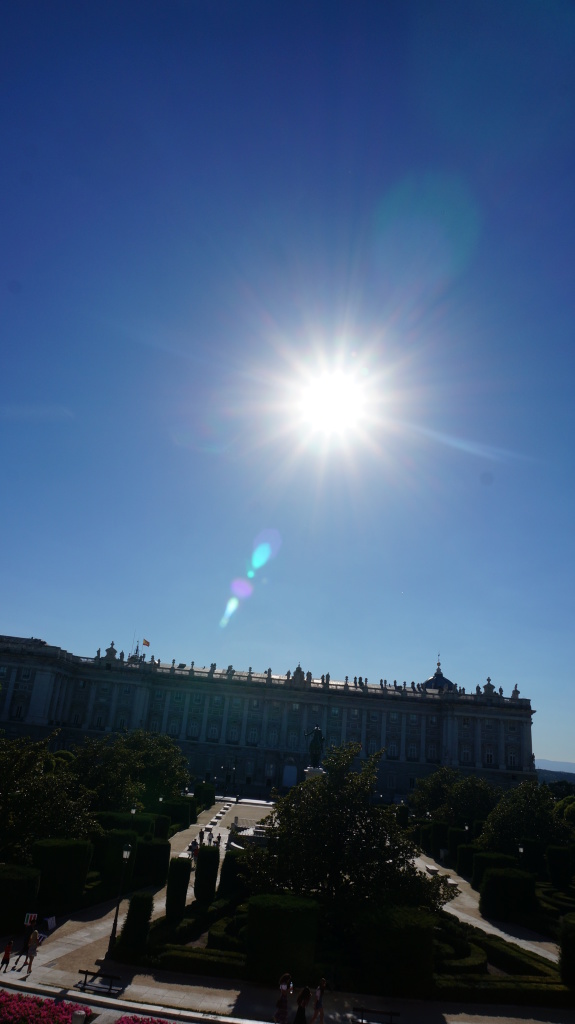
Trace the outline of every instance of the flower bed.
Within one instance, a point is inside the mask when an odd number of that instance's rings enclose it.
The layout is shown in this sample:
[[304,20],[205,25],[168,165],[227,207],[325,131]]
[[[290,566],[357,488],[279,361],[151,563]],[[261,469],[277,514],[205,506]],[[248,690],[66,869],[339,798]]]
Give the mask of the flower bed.
[[71,1024],[73,1011],[83,1010],[89,1019],[92,1014],[91,1009],[85,1005],[54,1001],[36,996],[30,996],[0,990],[0,1020],[5,1024]]
[[169,1022],[164,1019],[128,1015],[124,1015],[117,1020],[116,1024],[173,1024],[173,1022]]

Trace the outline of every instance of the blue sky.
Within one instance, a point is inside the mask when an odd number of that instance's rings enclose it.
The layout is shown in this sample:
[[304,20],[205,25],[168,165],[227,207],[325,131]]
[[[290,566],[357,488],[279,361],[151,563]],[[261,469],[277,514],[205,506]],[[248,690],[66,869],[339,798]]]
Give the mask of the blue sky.
[[433,672],[439,650],[445,675],[470,690],[488,676],[509,695],[515,683],[536,709],[533,746],[538,757],[573,761],[573,436],[575,209],[575,9],[567,2],[521,0],[344,2],[208,2],[38,3],[21,0],[0,12],[0,65],[2,69],[0,230],[2,633],[40,637],[84,656],[113,641],[127,652],[146,636],[156,658],[282,672],[300,663],[315,674],[421,681]]

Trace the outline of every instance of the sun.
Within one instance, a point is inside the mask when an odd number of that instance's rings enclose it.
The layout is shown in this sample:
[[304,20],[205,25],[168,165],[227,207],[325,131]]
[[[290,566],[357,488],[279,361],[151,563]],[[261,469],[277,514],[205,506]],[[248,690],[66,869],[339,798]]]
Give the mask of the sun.
[[299,393],[296,405],[301,425],[310,432],[328,437],[336,436],[345,437],[357,432],[364,424],[367,414],[368,397],[364,383],[354,372],[337,368],[330,370],[322,370],[308,377],[304,382]]

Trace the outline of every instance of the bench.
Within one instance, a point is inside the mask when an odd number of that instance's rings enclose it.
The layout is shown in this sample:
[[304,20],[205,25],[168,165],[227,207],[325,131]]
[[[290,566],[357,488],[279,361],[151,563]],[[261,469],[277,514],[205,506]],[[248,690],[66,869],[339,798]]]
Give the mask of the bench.
[[352,1008],[355,1015],[356,1013],[359,1019],[359,1024],[368,1024],[368,1019],[374,1016],[383,1017],[388,1024],[393,1024],[393,1017],[400,1017],[400,1011],[396,1011],[385,1009],[376,1009],[356,1006]]
[[[105,994],[110,995],[114,992],[115,994],[121,992],[123,988],[122,980],[120,976],[104,973],[99,973],[99,968],[94,969],[79,969],[78,973],[84,975],[83,981],[78,983],[82,991],[88,990],[94,993],[105,991],[105,984],[99,984],[100,981],[109,985]],[[90,975],[89,981],[87,976]]]

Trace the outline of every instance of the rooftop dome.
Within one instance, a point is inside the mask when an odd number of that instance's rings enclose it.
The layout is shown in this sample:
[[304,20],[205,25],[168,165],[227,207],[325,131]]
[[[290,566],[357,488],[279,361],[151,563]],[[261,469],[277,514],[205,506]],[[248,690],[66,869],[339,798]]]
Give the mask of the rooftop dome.
[[438,658],[436,672],[421,685],[427,689],[434,689],[450,691],[457,688],[455,684],[444,676],[441,667],[440,661]]

